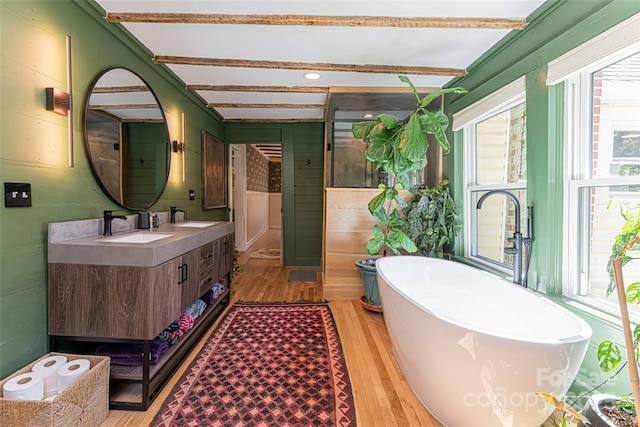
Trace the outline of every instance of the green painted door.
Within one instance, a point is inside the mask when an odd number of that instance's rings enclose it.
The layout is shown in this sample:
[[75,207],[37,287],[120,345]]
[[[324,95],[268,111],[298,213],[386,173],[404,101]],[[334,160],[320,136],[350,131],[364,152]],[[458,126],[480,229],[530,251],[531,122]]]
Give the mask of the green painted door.
[[289,124],[267,123],[228,123],[227,128],[227,143],[234,144],[279,143],[282,147],[282,198],[283,220],[282,224],[283,242],[283,261],[285,266],[320,266],[322,247],[322,234],[324,170],[324,123],[293,123]]

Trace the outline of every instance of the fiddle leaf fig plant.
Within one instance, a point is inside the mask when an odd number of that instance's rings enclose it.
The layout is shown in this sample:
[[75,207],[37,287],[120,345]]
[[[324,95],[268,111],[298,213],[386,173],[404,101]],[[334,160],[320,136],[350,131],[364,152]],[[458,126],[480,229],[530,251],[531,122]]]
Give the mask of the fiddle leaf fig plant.
[[[403,230],[407,226],[407,222],[400,214],[396,206],[391,209],[393,202],[397,203],[400,207],[406,207],[407,203],[399,195],[399,190],[403,187],[399,184],[391,188],[387,188],[383,183],[379,187],[382,191],[368,203],[368,208],[372,216],[380,223],[384,225],[384,231],[377,223],[373,228],[373,238],[370,239],[367,245],[367,252],[372,255],[378,254],[385,245],[396,254],[400,254],[400,248],[410,253],[416,252],[417,249],[415,244]],[[385,202],[390,206],[385,210]]]
[[458,87],[438,90],[421,98],[411,80],[405,76],[399,76],[400,80],[409,85],[411,91],[416,97],[416,108],[403,124],[392,114],[379,114],[374,121],[359,122],[352,125],[352,132],[355,138],[368,141],[365,159],[372,163],[375,169],[383,169],[395,182],[388,186],[383,184],[379,186],[381,192],[369,202],[368,208],[372,216],[378,221],[373,230],[374,235],[367,245],[367,250],[370,255],[376,255],[382,250],[390,249],[394,254],[400,254],[400,249],[412,253],[417,251],[416,243],[402,230],[408,223],[401,215],[394,203],[401,208],[406,207],[406,203],[399,195],[399,191],[410,189],[410,174],[425,167],[427,163],[426,152],[429,146],[427,135],[432,133],[446,154],[451,149],[446,134],[449,120],[441,110],[431,111],[426,108],[433,100],[447,93],[464,94],[466,90]]

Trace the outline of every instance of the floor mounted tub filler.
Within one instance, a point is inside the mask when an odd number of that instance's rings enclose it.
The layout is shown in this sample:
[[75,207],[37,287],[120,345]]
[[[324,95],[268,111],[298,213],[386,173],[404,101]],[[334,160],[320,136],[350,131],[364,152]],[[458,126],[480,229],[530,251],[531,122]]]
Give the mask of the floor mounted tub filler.
[[544,297],[475,268],[456,262],[416,256],[383,257],[377,261],[378,280],[385,320],[391,339],[396,360],[410,386],[428,410],[445,425],[453,427],[464,426],[540,426],[553,411],[553,407],[535,393],[544,392],[563,397],[574,380],[584,357],[592,330],[586,322]]

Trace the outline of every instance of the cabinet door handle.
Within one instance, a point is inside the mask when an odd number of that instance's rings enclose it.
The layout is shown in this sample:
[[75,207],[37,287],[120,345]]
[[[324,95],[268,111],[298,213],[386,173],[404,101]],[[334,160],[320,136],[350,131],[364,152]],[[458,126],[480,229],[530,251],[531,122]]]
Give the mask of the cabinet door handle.
[[184,282],[184,278],[183,269],[184,264],[180,266],[178,266],[178,269],[180,273],[180,280],[178,282],[179,285],[183,283]]
[[183,282],[186,282],[188,279],[188,266],[187,264],[183,264],[184,277]]

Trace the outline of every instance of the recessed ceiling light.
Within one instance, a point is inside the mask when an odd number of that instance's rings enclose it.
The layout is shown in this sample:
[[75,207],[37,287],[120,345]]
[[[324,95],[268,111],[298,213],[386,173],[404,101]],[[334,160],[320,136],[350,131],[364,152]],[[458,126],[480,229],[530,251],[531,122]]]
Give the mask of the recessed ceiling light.
[[363,118],[369,119],[374,117],[374,115],[370,113],[366,113],[368,114],[365,114],[364,113]]
[[321,76],[317,73],[313,72],[311,72],[304,74],[305,79],[314,80],[320,79]]

